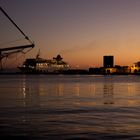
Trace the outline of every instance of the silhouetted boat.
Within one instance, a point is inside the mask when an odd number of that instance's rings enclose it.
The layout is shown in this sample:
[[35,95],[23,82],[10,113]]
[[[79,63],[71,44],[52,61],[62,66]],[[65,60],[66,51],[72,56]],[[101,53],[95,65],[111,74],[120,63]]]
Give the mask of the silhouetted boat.
[[64,59],[59,55],[58,54],[55,58],[54,56],[53,59],[44,59],[39,57],[39,53],[36,57],[37,58],[31,58],[27,59],[23,62],[22,66],[17,67],[21,70],[22,73],[63,73],[65,71],[69,70],[70,68],[69,64],[61,60]]

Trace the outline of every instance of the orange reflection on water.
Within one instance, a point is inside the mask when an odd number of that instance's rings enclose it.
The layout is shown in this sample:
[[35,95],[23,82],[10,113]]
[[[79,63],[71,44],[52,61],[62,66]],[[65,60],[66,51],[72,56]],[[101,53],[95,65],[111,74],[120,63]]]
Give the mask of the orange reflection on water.
[[[67,102],[67,103],[87,106],[91,105],[92,106],[98,105],[123,106],[138,106],[140,102],[137,97],[140,93],[139,90],[140,92],[139,84],[135,83],[116,83],[112,82],[113,78],[107,78],[105,82],[81,82],[78,80],[75,82],[65,82],[62,80],[50,82],[48,80],[47,82],[45,78],[39,77],[36,81],[36,79],[32,80],[27,77],[27,76],[23,76],[25,77],[22,77],[22,82],[20,86],[20,92],[19,97],[20,95],[22,99],[23,97],[23,103],[25,106],[25,102],[29,104],[37,103],[46,105],[47,104],[47,100],[51,98],[51,99],[55,98],[57,101],[57,97],[61,97],[61,103]],[[43,103],[40,102],[39,98],[43,99]],[[35,80],[34,84],[31,82]],[[67,100],[67,99],[71,99],[72,100]],[[90,77],[93,78],[95,77]],[[78,100],[81,99],[83,100]],[[46,99],[46,104],[45,102]],[[59,102],[60,104],[60,99]]]

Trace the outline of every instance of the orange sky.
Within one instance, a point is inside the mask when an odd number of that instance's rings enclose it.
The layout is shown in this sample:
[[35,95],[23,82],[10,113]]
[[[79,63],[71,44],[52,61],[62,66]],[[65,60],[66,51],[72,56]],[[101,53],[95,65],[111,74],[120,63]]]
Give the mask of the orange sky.
[[[34,57],[37,53],[40,48],[41,57],[48,59],[52,58],[58,54],[61,54],[65,61],[67,61],[71,66],[83,68],[87,68],[91,66],[99,67],[102,66],[102,60],[104,55],[114,55],[115,59],[115,64],[120,65],[128,65],[140,60],[140,15],[139,17],[140,9],[140,0],[119,0],[115,1],[111,0],[48,0],[28,0],[21,1],[15,0],[6,0],[8,1],[1,0],[0,5],[6,10],[9,15],[31,39],[35,42],[36,46],[34,49],[24,56],[19,54],[15,57],[10,59],[14,62],[18,60],[17,64],[23,62],[21,61],[27,57]],[[23,37],[15,27],[6,19],[2,13],[0,13],[0,21],[1,19],[0,28],[1,32],[0,41],[0,47],[8,47],[3,43],[23,38]]]

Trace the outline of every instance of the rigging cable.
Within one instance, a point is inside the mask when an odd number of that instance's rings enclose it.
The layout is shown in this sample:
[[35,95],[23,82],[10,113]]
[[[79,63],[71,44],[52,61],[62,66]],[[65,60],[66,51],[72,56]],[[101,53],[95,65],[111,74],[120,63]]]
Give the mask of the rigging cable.
[[0,5],[0,9],[3,13],[14,25],[21,33],[25,38],[26,39],[32,44],[34,43],[29,39],[30,38],[26,35],[25,34],[19,27],[8,15],[2,8]]
[[[13,22],[12,23],[20,32],[25,38],[27,40],[32,44],[30,45],[18,46],[14,47],[2,48],[0,48],[0,70],[4,69],[2,67],[2,60],[5,56],[6,59],[13,54],[18,53],[20,52],[24,54],[28,52],[35,46],[34,43],[35,42],[32,42],[29,38],[19,27],[9,16],[4,10],[5,9],[2,9],[1,5],[0,7],[0,11],[11,21],[9,22]],[[24,53],[24,49],[26,49],[27,48],[32,48],[30,49],[25,52]],[[11,52],[8,52],[9,51]]]

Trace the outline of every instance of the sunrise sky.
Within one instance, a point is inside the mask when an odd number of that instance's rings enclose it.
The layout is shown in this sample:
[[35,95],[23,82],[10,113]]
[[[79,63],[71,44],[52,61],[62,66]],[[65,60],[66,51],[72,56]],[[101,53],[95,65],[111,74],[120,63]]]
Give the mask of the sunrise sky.
[[[58,54],[62,55],[65,61],[69,63],[73,67],[88,68],[91,66],[98,67],[102,66],[103,60],[102,60],[104,55],[114,55],[116,65],[128,65],[140,60],[140,0],[0,0],[0,4],[1,6],[24,32],[26,34],[35,42],[36,47],[22,58],[31,57],[35,57],[39,49],[43,58],[50,59]],[[0,47],[6,47],[6,43],[14,40],[18,40],[24,38],[21,34],[8,20],[1,11],[0,16]],[[15,58],[19,57],[19,55]]]

